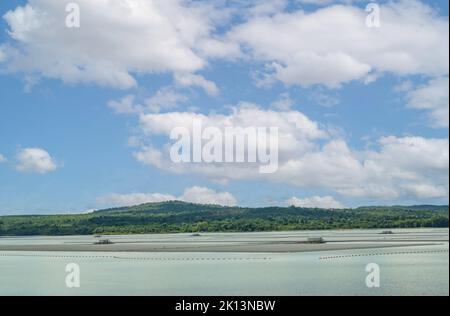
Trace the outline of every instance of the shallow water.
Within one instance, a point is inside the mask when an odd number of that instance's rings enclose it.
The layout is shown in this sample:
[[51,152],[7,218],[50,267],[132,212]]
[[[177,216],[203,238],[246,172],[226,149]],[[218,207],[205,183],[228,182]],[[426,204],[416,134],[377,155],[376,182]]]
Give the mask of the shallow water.
[[[37,252],[0,252],[0,295],[205,295],[242,295],[246,296],[287,295],[449,295],[449,268],[448,241],[435,246],[409,247],[382,249],[280,254],[188,253],[75,253]],[[366,266],[371,263],[379,264],[381,271],[381,288],[367,288],[366,283]],[[66,266],[70,263],[76,263],[80,266],[81,288],[66,288]],[[69,237],[60,239],[51,237],[52,242],[80,242],[90,237]],[[45,238],[27,238],[27,242],[42,243]],[[180,236],[158,236],[165,240],[174,238],[179,240]],[[4,240],[0,243],[18,243],[17,239]],[[221,240],[218,235],[208,236],[216,241]],[[249,236],[238,234],[232,238],[242,238]],[[132,239],[138,237],[122,237],[126,239]]]

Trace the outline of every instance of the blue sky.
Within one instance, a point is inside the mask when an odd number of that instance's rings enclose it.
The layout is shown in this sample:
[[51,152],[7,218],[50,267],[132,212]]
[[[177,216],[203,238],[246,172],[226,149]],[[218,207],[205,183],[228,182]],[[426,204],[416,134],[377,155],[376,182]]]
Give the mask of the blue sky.
[[[173,197],[187,201],[252,206],[281,205],[351,207],[362,205],[448,203],[448,118],[448,51],[448,1],[381,2],[381,27],[373,33],[362,22],[359,30],[351,27],[366,15],[364,1],[349,2],[329,1],[326,5],[304,4],[300,1],[265,1],[236,11],[237,1],[195,2],[127,0],[127,10],[117,4],[96,7],[87,1],[74,1],[80,5],[81,28],[69,29],[63,24],[66,13],[60,1],[1,1],[0,7],[0,83],[0,214],[49,213],[77,212],[111,206],[156,201]],[[142,122],[150,120],[155,130],[170,123],[178,112],[186,120],[200,114],[214,123],[220,114],[235,122],[263,122],[275,117],[284,122],[281,133],[296,138],[296,143],[280,150],[280,172],[266,177],[231,166],[210,171],[186,165],[176,172],[169,161],[159,164],[149,158],[138,159],[136,153],[148,153],[149,144],[161,154],[170,140],[167,134],[145,132]],[[158,109],[126,114],[117,113],[108,103],[133,95],[133,106],[150,103],[158,93],[163,96]],[[300,114],[328,136],[305,139],[290,118]],[[177,76],[200,80],[181,84]],[[305,141],[310,148],[306,151],[296,145]],[[256,79],[264,76],[271,79],[267,85]],[[179,15],[187,20],[180,24],[174,19]],[[153,13],[160,18],[149,22]],[[207,89],[216,86],[219,93]]]

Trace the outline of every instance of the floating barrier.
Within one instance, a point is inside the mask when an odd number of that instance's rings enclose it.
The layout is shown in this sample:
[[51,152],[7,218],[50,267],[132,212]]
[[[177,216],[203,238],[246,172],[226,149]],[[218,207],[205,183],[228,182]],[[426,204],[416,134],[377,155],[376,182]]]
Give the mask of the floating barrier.
[[447,250],[437,250],[419,251],[415,251],[393,252],[374,253],[366,254],[354,254],[346,255],[332,256],[320,257],[319,260],[327,260],[340,259],[344,259],[360,257],[369,257],[378,256],[399,255],[420,254],[432,254],[447,253],[449,252],[448,248]]

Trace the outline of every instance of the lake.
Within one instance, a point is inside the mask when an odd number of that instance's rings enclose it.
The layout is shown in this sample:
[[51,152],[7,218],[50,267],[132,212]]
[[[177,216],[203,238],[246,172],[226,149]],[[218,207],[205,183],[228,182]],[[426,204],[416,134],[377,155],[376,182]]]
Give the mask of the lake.
[[[232,296],[335,295],[449,295],[449,241],[437,244],[417,247],[408,247],[293,253],[131,253],[76,252],[10,252],[0,251],[0,295],[149,295],[206,296],[217,295]],[[40,237],[0,239],[0,244],[67,242],[83,242],[87,237],[76,237],[46,238]],[[66,265],[76,263],[80,269],[80,288],[70,288],[66,287]],[[373,263],[380,267],[380,288],[369,288],[366,284],[366,266]],[[234,238],[248,238],[252,236],[278,238],[286,233],[254,234],[234,234]],[[151,238],[164,239],[181,238],[171,235],[166,237],[160,235]],[[216,241],[221,239],[219,234],[211,234]],[[139,239],[127,236],[123,239]]]

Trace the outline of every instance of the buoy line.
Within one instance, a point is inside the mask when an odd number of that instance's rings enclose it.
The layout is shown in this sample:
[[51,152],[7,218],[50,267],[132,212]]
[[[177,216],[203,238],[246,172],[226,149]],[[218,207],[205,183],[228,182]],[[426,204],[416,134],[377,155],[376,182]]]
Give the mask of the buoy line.
[[82,256],[72,255],[68,256],[60,255],[48,255],[38,254],[34,255],[30,254],[27,255],[23,254],[10,254],[0,253],[0,257],[29,257],[38,258],[61,259],[116,259],[121,260],[144,261],[254,261],[258,260],[265,261],[273,259],[268,257],[255,258],[257,257],[247,258],[244,257],[240,258],[235,257],[231,258],[225,258],[221,257],[213,258],[204,258],[196,257],[198,258],[188,257],[173,258],[161,257],[131,257],[109,256],[94,256],[96,255],[88,256]]
[[137,260],[146,261],[247,261],[266,260],[271,260],[271,258],[218,258],[137,258],[119,257],[115,257],[115,259],[128,260],[134,260],[139,261]]
[[419,254],[432,254],[447,253],[449,252],[448,248],[447,250],[440,250],[418,251],[414,251],[392,252],[378,253],[362,254],[358,254],[344,255],[334,256],[320,257],[319,260],[343,259],[347,258],[368,257],[377,256],[394,255],[398,255]]

